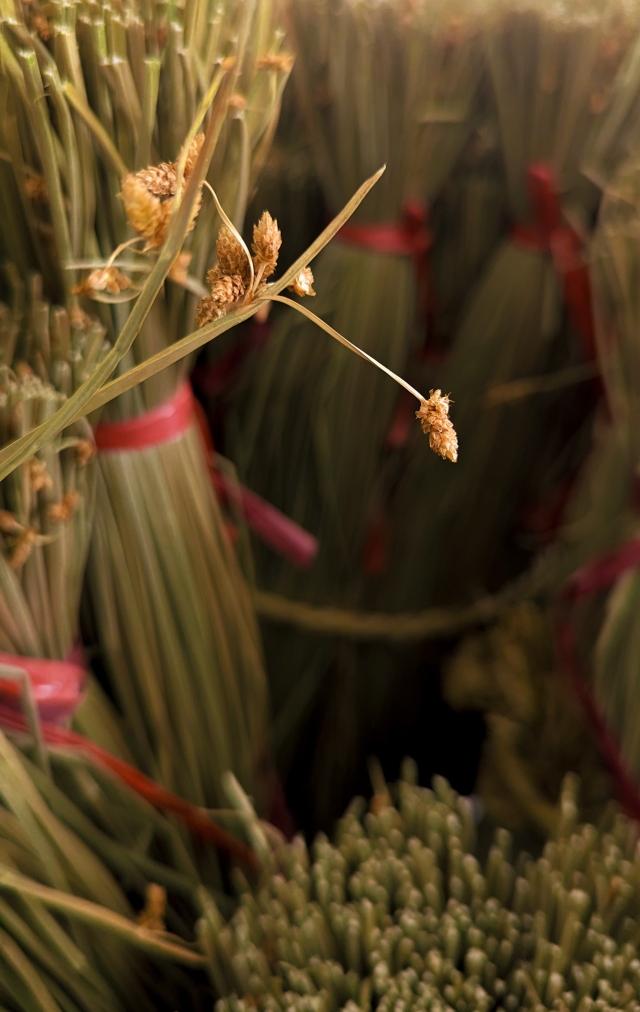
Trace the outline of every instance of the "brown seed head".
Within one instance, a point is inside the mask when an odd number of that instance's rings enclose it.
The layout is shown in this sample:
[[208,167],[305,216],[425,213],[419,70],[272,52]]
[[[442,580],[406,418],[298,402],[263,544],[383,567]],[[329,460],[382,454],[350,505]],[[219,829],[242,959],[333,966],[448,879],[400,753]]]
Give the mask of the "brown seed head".
[[229,99],[228,104],[230,108],[242,111],[246,108],[247,102],[246,98],[240,93],[234,93]]
[[176,283],[185,286],[188,279],[188,268],[192,258],[192,253],[183,250],[177,257],[169,271],[168,277]]
[[39,13],[35,13],[31,15],[30,26],[32,30],[36,31],[40,39],[45,42],[50,40],[53,35],[53,28],[50,21],[43,15]]
[[314,279],[312,271],[308,266],[301,270],[292,283],[288,286],[288,290],[292,291],[301,297],[310,296],[315,296],[316,294],[313,288]]
[[[122,180],[122,189],[119,195],[123,202],[129,222],[134,229],[147,239],[147,249],[157,248],[163,244],[171,215],[177,188],[177,176],[176,163],[171,162],[145,168],[136,173],[127,173]],[[188,179],[203,143],[204,135],[199,134],[190,145],[185,163],[184,182]],[[200,206],[201,199],[200,194],[195,203],[189,225],[189,231],[193,228]]]
[[90,296],[95,292],[106,291],[112,295],[131,287],[131,280],[113,266],[93,270],[83,282],[72,288],[72,293],[78,295],[86,295]]
[[294,58],[293,54],[287,53],[269,53],[257,60],[257,65],[258,69],[274,70],[278,73],[287,74],[291,72],[294,62]]
[[250,278],[250,270],[247,255],[241,244],[228,227],[224,224],[219,231],[216,242],[216,249],[218,260],[217,266],[218,270],[217,276],[212,280],[208,279],[214,272],[209,272],[207,279],[211,285],[219,278],[228,275],[238,275],[244,279],[245,286],[249,284]]
[[262,267],[262,278],[270,277],[274,273],[277,263],[282,237],[276,221],[271,216],[268,211],[264,211],[257,225],[254,226],[252,247],[254,254],[254,265],[257,273]]
[[9,561],[10,567],[15,570],[21,569],[30,556],[39,538],[38,532],[33,528],[27,528],[22,530],[16,539],[14,545]]
[[53,480],[47,471],[46,462],[34,455],[27,463],[28,473],[32,491],[37,492],[43,489],[50,489],[53,485]]
[[47,513],[50,519],[56,523],[63,523],[69,521],[75,513],[79,505],[81,497],[79,492],[72,490],[64,495],[60,502],[52,504],[48,507]]
[[34,172],[28,175],[24,182],[24,190],[27,197],[35,203],[48,204],[48,193],[45,177]]
[[233,274],[235,275],[225,276],[220,278],[212,285],[211,292],[211,296],[220,306],[227,307],[239,301],[245,295],[245,286],[241,275]]
[[78,465],[82,467],[86,466],[91,460],[95,456],[96,450],[95,444],[91,440],[83,439],[79,439],[76,448],[76,454]]
[[198,304],[196,312],[196,327],[200,328],[220,318],[224,315],[222,308],[210,294],[202,298]]
[[146,890],[146,900],[144,908],[138,917],[138,924],[152,931],[166,931],[164,920],[167,900],[166,891],[163,887],[155,883],[149,883]]
[[430,396],[428,400],[422,400],[420,408],[416,413],[416,417],[420,420],[422,431],[429,436],[429,443],[432,450],[444,458],[453,462],[457,460],[458,447],[457,436],[454,428],[448,416],[450,400],[449,395],[442,395],[440,390],[430,390]]
[[12,513],[6,510],[0,510],[0,531],[5,534],[18,534],[22,531],[22,527]]

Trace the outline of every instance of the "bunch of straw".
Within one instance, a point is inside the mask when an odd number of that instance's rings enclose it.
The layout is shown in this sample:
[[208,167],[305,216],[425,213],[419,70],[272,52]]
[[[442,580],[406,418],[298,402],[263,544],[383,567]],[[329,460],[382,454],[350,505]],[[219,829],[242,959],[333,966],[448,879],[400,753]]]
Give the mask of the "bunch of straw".
[[610,788],[590,732],[569,683],[561,676],[554,653],[553,626],[544,609],[528,601],[508,610],[497,624],[487,631],[466,636],[446,666],[443,693],[446,700],[455,710],[473,710],[483,713],[487,729],[476,786],[486,813],[496,823],[512,830],[533,830],[544,837],[554,831],[558,813],[556,801],[563,776],[570,770],[580,774],[582,810],[596,820],[610,796]]
[[[640,167],[636,156],[615,176],[604,198],[592,249],[592,266],[595,284],[600,358],[607,394],[607,417],[601,420],[599,438],[594,447],[587,476],[572,505],[571,523],[557,552],[559,572],[638,534],[637,487],[640,446],[638,439],[640,383],[638,340],[640,321],[640,300],[638,295],[640,222]],[[640,776],[640,742],[638,738],[636,697],[638,683],[637,606],[640,583],[637,570],[630,570],[619,578],[604,602],[596,600],[580,633],[584,649],[593,653],[589,660],[593,689],[604,716],[619,745],[623,758],[636,779]],[[601,630],[594,645],[594,628]]]
[[43,772],[9,743],[0,731],[0,1000],[6,1008],[28,1012],[114,1012],[177,1007],[184,999],[200,1008],[193,974],[205,962],[190,943],[201,897],[206,897],[176,829],[108,777],[76,755],[50,752],[51,771]]
[[[30,216],[35,252],[41,224],[46,225],[55,292],[73,310],[97,308],[108,335],[114,340],[130,317],[129,310],[154,262],[154,251],[163,245],[175,195],[187,181],[201,147],[196,125],[226,74],[227,101],[219,122],[211,175],[236,220],[241,223],[253,180],[268,151],[291,61],[280,49],[283,34],[275,27],[271,4],[218,4],[195,0],[170,11],[163,4],[118,7],[51,5],[45,31],[34,10],[6,13],[4,27],[4,89],[14,183]],[[177,440],[144,451],[105,454],[98,463],[98,509],[89,565],[89,582],[96,635],[137,762],[172,788],[203,805],[217,802],[220,772],[233,767],[247,788],[254,790],[266,743],[266,694],[256,623],[239,566],[227,541],[195,424]],[[209,264],[217,210],[209,201],[183,251],[122,367],[129,367],[166,348],[188,330],[203,286],[189,274],[189,262],[201,278]],[[185,360],[110,404],[103,422],[137,416],[168,400],[185,377]],[[44,210],[36,221],[25,185],[35,174],[43,178]],[[132,249],[146,238],[147,256]],[[138,233],[132,240],[126,219]],[[193,227],[197,202],[187,227]]]
[[[2,549],[0,556],[1,587],[0,648],[4,653],[63,660],[69,657],[78,640],[78,612],[94,507],[95,474],[93,434],[86,421],[79,420],[0,482]],[[2,333],[0,337],[0,400],[1,408],[0,439],[3,444],[29,431],[52,415],[101,352],[105,330],[97,323],[71,327],[67,313],[59,307],[52,308],[43,300],[38,278],[34,276],[29,293],[22,288],[14,271],[9,272],[14,284],[14,309],[1,304]]]
[[[499,247],[469,303],[438,385],[455,393],[464,451],[457,469],[434,471],[435,463],[415,451],[403,476],[396,497],[397,534],[392,575],[387,588],[387,601],[401,608],[438,599],[460,599],[475,593],[480,586],[495,585],[509,575],[509,534],[529,480],[530,460],[547,438],[542,422],[552,403],[569,398],[566,390],[537,397],[521,397],[503,384],[565,368],[573,380],[590,375],[579,368],[586,353],[573,326],[564,320],[562,284],[548,252],[525,248],[509,237]],[[580,163],[591,142],[591,132],[605,116],[610,87],[637,26],[636,12],[616,3],[545,5],[534,1],[522,4],[496,3],[488,13],[484,32],[486,52],[498,113],[507,178],[510,212],[516,223],[531,222],[543,232],[549,224],[536,219],[527,191],[527,169],[534,163],[550,163],[567,217],[579,230],[587,224],[598,195],[580,173]],[[435,498],[429,494],[435,481],[443,482],[442,494]],[[420,522],[409,520],[419,508]]]
[[564,782],[555,836],[537,861],[522,853],[512,865],[510,833],[498,829],[483,866],[475,855],[475,830],[471,802],[456,795],[442,778],[435,778],[433,792],[414,786],[415,771],[406,763],[404,781],[395,789],[396,808],[383,781],[367,815],[363,799],[355,800],[338,827],[335,845],[318,836],[310,855],[301,837],[277,853],[273,874],[257,893],[246,890],[239,910],[215,940],[217,1012],[294,1009],[304,1012],[366,1009],[475,1010],[589,1010],[638,1009],[639,973],[637,915],[639,901],[637,825],[619,816],[608,819],[599,833],[593,825],[577,825],[576,784],[571,778]]
[[[355,224],[401,228],[408,200],[429,204],[438,195],[471,131],[476,89],[481,70],[475,7],[417,3],[409,10],[396,3],[333,1],[289,6],[290,36],[299,56],[293,74],[326,202],[330,208],[340,205],[357,180],[383,161],[388,164],[385,176],[354,218]],[[367,599],[367,581],[362,568],[367,535],[386,496],[385,439],[398,401],[392,387],[329,343],[318,341],[302,321],[281,320],[259,360],[247,365],[256,382],[236,408],[230,452],[244,481],[319,538],[320,552],[310,572],[301,575],[256,545],[257,580],[262,588],[315,603],[361,608]],[[280,633],[269,628],[265,640],[275,715],[275,739],[282,771],[287,769],[310,707],[329,678],[331,682],[317,748],[311,793],[318,813],[328,816],[357,756],[370,714],[384,699],[384,679],[378,702],[357,650],[349,645]],[[416,265],[411,256],[381,253],[344,242],[335,243],[317,263],[317,314],[392,369],[404,370],[425,336],[417,298]],[[344,715],[344,728],[336,733],[336,714]],[[429,244],[426,233],[419,234],[418,243]]]

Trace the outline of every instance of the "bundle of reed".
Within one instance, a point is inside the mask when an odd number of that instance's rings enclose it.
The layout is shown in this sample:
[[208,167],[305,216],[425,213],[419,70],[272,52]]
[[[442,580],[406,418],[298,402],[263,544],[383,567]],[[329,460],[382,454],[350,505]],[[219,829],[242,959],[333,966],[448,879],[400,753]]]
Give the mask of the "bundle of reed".
[[[483,587],[500,585],[522,561],[522,552],[513,550],[518,513],[531,489],[532,460],[543,455],[550,469],[559,462],[545,458],[545,418],[558,403],[570,404],[575,384],[593,376],[593,332],[579,235],[588,224],[599,194],[579,171],[598,123],[605,120],[612,83],[637,29],[637,11],[617,4],[512,4],[497,2],[487,14],[485,46],[498,112],[513,229],[498,249],[470,300],[438,384],[454,391],[456,422],[461,421],[465,450],[456,469],[446,470],[417,452],[412,455],[399,486],[395,506],[397,534],[392,575],[385,590],[396,607],[467,598]],[[443,483],[442,494],[432,497],[429,491],[437,480]],[[559,378],[564,387],[558,391],[553,382]]]
[[[293,75],[327,206],[338,207],[358,179],[384,160],[387,173],[336,242],[320,258],[315,269],[318,315],[392,369],[405,370],[424,341],[428,235],[425,209],[440,192],[470,134],[481,67],[476,7],[423,3],[407,8],[395,3],[331,2],[289,6],[290,37],[298,53]],[[237,464],[242,480],[319,538],[320,552],[308,573],[299,573],[256,545],[256,573],[260,587],[314,603],[360,608],[366,604],[371,570],[369,545],[387,494],[386,439],[399,399],[387,382],[328,343],[319,342],[302,320],[277,321],[264,351],[246,365],[254,385],[244,386],[230,426],[229,454]],[[324,819],[337,802],[359,753],[365,729],[385,694],[382,684],[379,701],[357,647],[300,635],[282,637],[275,628],[264,631],[281,771],[286,772],[311,704],[330,679],[318,743],[309,797]],[[335,713],[344,715],[344,729],[336,734]]]
[[[547,576],[557,580],[582,563],[638,537],[637,483],[640,454],[638,431],[640,404],[640,362],[637,346],[640,323],[640,299],[638,294],[640,222],[640,164],[636,156],[614,177],[605,194],[592,247],[592,258],[599,343],[599,356],[607,393],[607,412],[602,417],[585,479],[576,492],[564,537],[554,556],[547,560]],[[595,700],[631,776],[637,783],[640,778],[640,743],[638,739],[636,697],[638,682],[637,608],[640,583],[633,559],[612,571],[608,586],[594,587],[594,598],[581,605],[576,613],[578,646]]]
[[[0,618],[0,650],[5,654],[64,661],[71,657],[79,639],[78,613],[94,508],[95,473],[93,432],[87,422],[80,419],[0,482],[2,547],[0,566],[2,589],[2,610]],[[1,371],[0,376],[1,427],[0,440],[5,443],[24,434],[52,415],[101,353],[105,331],[97,322],[72,326],[65,310],[44,302],[38,276],[33,276],[30,291],[20,284],[17,272],[11,270],[8,275],[13,284],[13,308],[0,304],[2,327],[0,342]]]
[[[51,5],[45,19],[31,7],[5,12],[3,78],[8,117],[7,142],[14,177],[38,254],[45,233],[54,293],[72,312],[97,311],[113,344],[138,309],[143,281],[159,264],[173,206],[185,191],[203,142],[199,123],[209,130],[210,177],[240,223],[255,176],[268,151],[292,59],[281,51],[282,35],[275,23],[271,4],[217,3],[195,0],[173,10],[163,5]],[[266,747],[266,690],[256,624],[244,579],[226,535],[184,383],[186,359],[109,404],[98,427],[98,508],[88,570],[93,627],[113,692],[125,721],[130,747],[140,767],[200,805],[217,803],[220,772],[232,767],[248,789],[256,790]],[[121,369],[126,369],[167,348],[191,329],[197,300],[206,289],[189,274],[189,263],[201,278],[210,260],[218,211],[209,200],[193,228],[202,198],[197,198],[185,229],[191,233]],[[177,396],[182,405],[181,421],[165,432],[154,411],[174,408]],[[45,207],[36,218],[25,180],[39,176]],[[152,434],[142,443],[118,423],[140,419]],[[218,112],[208,110],[215,95],[220,97]]]
[[556,802],[562,779],[569,770],[580,776],[582,812],[596,822],[611,795],[611,785],[605,773],[593,735],[568,680],[562,676],[555,653],[553,623],[545,608],[529,600],[506,611],[501,620],[488,630],[465,637],[446,666],[443,687],[444,698],[455,709],[482,712],[487,727],[476,785],[485,812],[494,822],[513,831],[534,832],[543,837],[553,832],[557,816]]
[[204,1007],[195,985],[204,960],[191,943],[200,905],[207,896],[175,828],[107,775],[68,750],[50,751],[46,770],[14,747],[0,730],[0,1002],[12,1012],[114,1012],[181,1007],[185,999],[195,1009]]
[[433,791],[415,786],[415,770],[406,762],[403,781],[391,789],[382,782],[368,813],[363,799],[356,799],[340,822],[334,843],[319,835],[310,852],[300,837],[277,853],[273,874],[256,893],[246,889],[240,909],[210,943],[216,963],[217,1012],[294,1009],[306,1012],[365,1009],[478,1010],[504,1009],[637,1010],[639,987],[637,911],[639,900],[637,824],[612,812],[599,826],[577,824],[576,778],[566,779],[558,807],[555,832],[537,861],[525,853],[514,855],[510,832],[499,828],[483,864],[478,860],[473,810],[469,799],[458,796],[441,777],[434,780]]

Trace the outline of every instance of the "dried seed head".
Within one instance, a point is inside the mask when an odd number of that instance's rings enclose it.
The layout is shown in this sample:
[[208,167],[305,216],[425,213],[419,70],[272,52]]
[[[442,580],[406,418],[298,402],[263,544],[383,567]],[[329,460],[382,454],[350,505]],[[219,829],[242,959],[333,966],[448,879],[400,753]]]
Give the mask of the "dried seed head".
[[228,103],[230,108],[242,111],[246,108],[247,102],[246,98],[242,94],[236,93],[230,97]]
[[220,229],[216,241],[216,249],[218,260],[218,272],[216,277],[210,280],[214,272],[209,272],[207,279],[210,284],[222,277],[228,275],[238,275],[243,278],[246,287],[250,280],[250,270],[247,255],[242,245],[227,226],[223,225]]
[[264,211],[257,225],[254,226],[252,247],[254,254],[254,265],[257,273],[262,269],[262,277],[266,278],[272,275],[276,268],[282,237],[276,221],[271,216],[268,211]]
[[245,295],[245,286],[241,275],[233,274],[235,275],[225,276],[220,278],[212,285],[211,292],[212,298],[222,307],[230,306],[240,300]]
[[146,899],[145,906],[138,917],[138,924],[152,931],[166,931],[164,920],[166,910],[167,900],[166,890],[161,886],[155,883],[149,883],[146,890]]
[[73,328],[80,329],[84,329],[91,325],[92,321],[91,317],[77,305],[71,307],[69,314],[70,323]]
[[24,190],[27,197],[35,203],[43,204],[47,204],[49,200],[45,177],[35,172],[30,172],[24,182]]
[[39,538],[38,532],[33,528],[27,528],[22,530],[16,539],[9,561],[10,566],[14,571],[22,568],[30,556]]
[[440,390],[430,390],[430,396],[428,400],[422,400],[420,408],[416,413],[416,417],[420,420],[422,431],[429,436],[429,443],[432,450],[444,458],[453,462],[457,461],[458,444],[455,430],[448,416],[450,400],[449,395],[442,395]]
[[83,282],[72,288],[72,294],[91,296],[94,292],[105,291],[111,294],[115,294],[131,287],[131,280],[113,266],[93,270]]
[[291,72],[294,62],[294,58],[293,54],[285,53],[268,53],[257,61],[257,69],[275,70],[277,73],[288,74]]
[[86,466],[95,455],[96,451],[95,445],[91,440],[83,439],[79,439],[76,448],[77,464],[82,467]]
[[[177,188],[177,172],[176,163],[171,162],[145,168],[136,173],[127,173],[122,180],[122,189],[119,195],[123,202],[129,222],[134,229],[147,239],[147,249],[157,248],[163,244],[171,215]],[[203,143],[204,135],[200,134],[194,140],[188,150],[184,173],[184,184],[188,179]],[[189,225],[189,231],[193,228],[200,206],[201,199],[200,194],[195,203]]]
[[186,251],[182,251],[175,260],[168,274],[169,278],[176,283],[185,286],[188,280],[188,268],[192,258],[192,254]]
[[47,513],[50,519],[56,523],[63,523],[69,521],[76,512],[80,502],[81,497],[79,492],[72,490],[64,495],[60,502],[52,504],[48,507]]
[[301,270],[292,283],[288,286],[288,290],[292,291],[301,297],[310,296],[315,296],[316,294],[313,288],[314,279],[312,271],[308,266]]
[[23,528],[12,513],[6,510],[0,510],[0,531],[5,534],[19,534]]
[[30,19],[30,24],[31,30],[36,32],[41,40],[45,42],[50,40],[53,35],[53,28],[50,21],[42,14],[38,13],[33,13]]
[[223,309],[220,305],[210,294],[202,298],[199,303],[196,312],[196,327],[200,328],[220,318],[224,315]]
[[34,455],[27,463],[28,473],[32,491],[38,492],[43,489],[50,489],[53,485],[53,480],[47,471],[46,462]]

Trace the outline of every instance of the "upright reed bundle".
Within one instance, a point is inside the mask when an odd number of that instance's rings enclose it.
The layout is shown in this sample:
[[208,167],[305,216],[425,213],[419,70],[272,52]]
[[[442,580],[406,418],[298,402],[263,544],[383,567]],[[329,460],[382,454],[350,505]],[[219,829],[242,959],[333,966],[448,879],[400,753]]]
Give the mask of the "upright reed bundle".
[[513,398],[499,385],[566,367],[574,380],[589,373],[577,367],[592,353],[588,298],[564,300],[570,283],[576,278],[582,283],[578,233],[588,221],[597,195],[579,171],[595,123],[605,116],[610,87],[638,21],[621,4],[548,4],[533,2],[519,4],[497,2],[487,14],[485,46],[498,111],[513,228],[494,256],[470,301],[438,384],[454,393],[464,449],[456,470],[440,468],[443,493],[435,498],[428,493],[438,479],[437,463],[416,452],[403,475],[396,501],[397,535],[388,600],[404,608],[439,598],[460,599],[504,578],[509,572],[503,549],[530,479],[531,455],[544,441],[544,412],[567,393]]
[[275,855],[274,872],[256,893],[246,890],[241,907],[215,940],[217,1012],[247,1012],[256,1006],[264,1012],[375,1009],[456,1010],[460,1012],[521,1009],[590,1010],[638,1009],[639,970],[637,913],[640,901],[638,826],[621,816],[610,816],[599,831],[592,825],[577,825],[576,782],[569,778],[563,786],[554,833],[538,861],[525,854],[513,855],[511,835],[498,829],[486,858],[478,860],[472,807],[441,778],[435,778],[433,791],[415,787],[415,771],[405,764],[405,781],[388,791],[383,781],[368,813],[363,799],[356,799],[339,824],[334,844],[320,835],[309,852],[301,837]]
[[[79,605],[94,508],[95,474],[93,434],[86,421],[80,420],[0,482],[2,549],[0,556],[1,587],[0,650],[7,654],[62,660],[68,659],[77,645]],[[66,311],[58,307],[52,308],[43,300],[38,277],[34,277],[28,294],[12,270],[10,276],[14,283],[14,309],[1,304],[0,369],[0,441],[5,444],[50,417],[101,350],[105,330],[97,323],[71,327]]]
[[[615,175],[604,197],[592,249],[601,366],[606,386],[608,415],[601,419],[598,436],[582,487],[576,492],[565,537],[558,547],[556,564],[565,575],[568,568],[620,544],[638,534],[638,505],[637,490],[640,449],[639,437],[640,359],[637,340],[640,332],[640,298],[637,287],[640,274],[640,166],[636,155]],[[638,734],[637,688],[640,666],[637,614],[640,585],[637,567],[623,567],[604,599],[596,597],[577,626],[583,659],[588,656],[589,676],[598,705],[633,777],[640,781],[640,740]]]
[[[173,205],[187,184],[203,139],[195,134],[213,96],[222,93],[229,112],[217,124],[217,142],[210,175],[235,220],[241,222],[252,183],[269,148],[291,59],[280,51],[282,33],[275,27],[271,4],[194,1],[174,9],[162,5],[50,5],[46,17],[30,7],[5,13],[2,86],[8,115],[5,124],[13,178],[32,238],[33,256],[47,262],[54,292],[79,317],[81,304],[99,316],[112,341],[129,318],[129,309],[164,242]],[[255,791],[266,744],[266,692],[256,625],[245,585],[222,524],[184,382],[184,361],[111,403],[98,428],[98,510],[89,566],[89,582],[95,632],[137,762],[167,785],[202,805],[218,802],[220,772],[233,767],[246,787]],[[191,329],[197,299],[205,290],[189,272],[189,263],[201,278],[210,262],[217,212],[207,196],[205,209],[144,324],[133,350],[121,362],[122,371],[162,350]],[[181,421],[158,428],[158,420],[176,407],[176,391],[181,405]],[[38,215],[28,182],[41,180]],[[147,436],[140,442],[140,426],[118,424],[138,417]]]
[[[403,371],[423,342],[427,298],[425,260],[429,239],[424,208],[438,195],[471,131],[476,90],[481,70],[475,7],[420,3],[407,10],[394,2],[334,0],[289,6],[289,18],[298,57],[294,74],[324,195],[330,208],[338,207],[357,181],[382,162],[388,163],[384,178],[315,267],[318,315],[392,369]],[[317,603],[362,607],[368,594],[364,559],[387,494],[384,464],[386,438],[397,404],[397,395],[388,382],[328,342],[318,340],[304,321],[280,321],[255,370],[255,385],[236,410],[232,456],[247,483],[320,538],[319,555],[309,573],[300,574],[257,547],[257,579],[264,588]],[[357,755],[360,736],[375,702],[370,681],[364,679],[357,650],[347,645],[287,633],[286,641],[271,629],[266,639],[276,717],[276,734],[284,766],[301,729],[301,721],[327,675],[332,672],[330,723],[320,733],[334,739],[318,746],[314,793],[326,813],[328,784],[334,791],[347,772],[346,740]],[[335,707],[346,723],[336,737]]]

